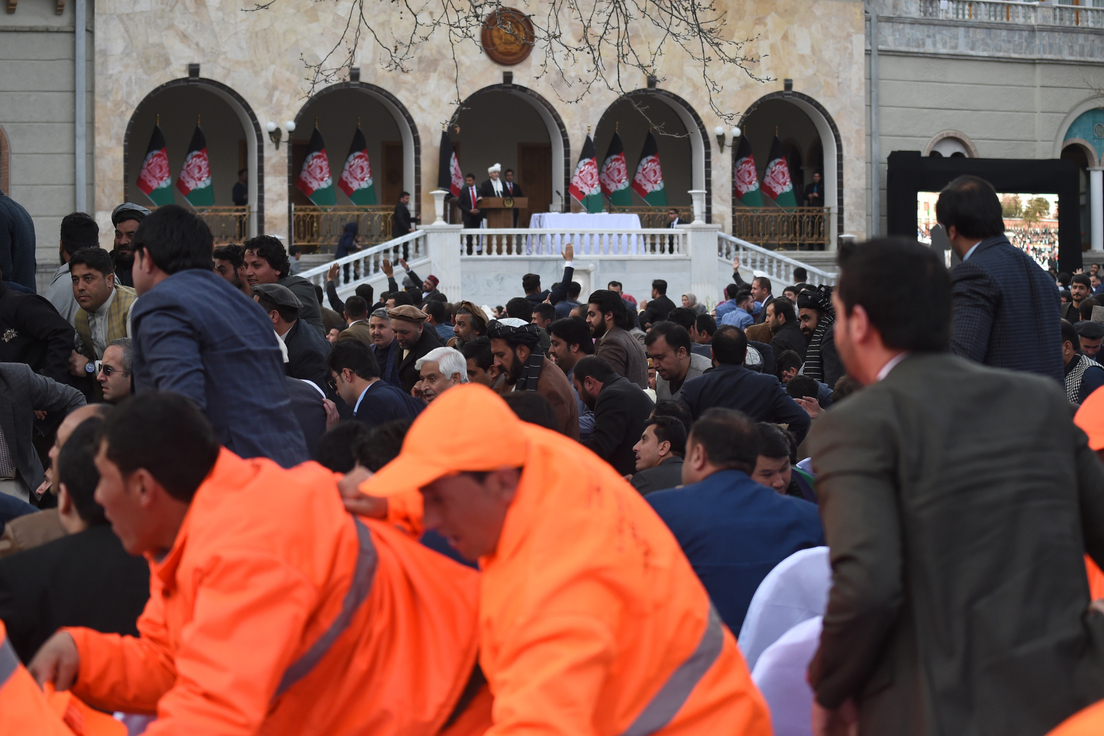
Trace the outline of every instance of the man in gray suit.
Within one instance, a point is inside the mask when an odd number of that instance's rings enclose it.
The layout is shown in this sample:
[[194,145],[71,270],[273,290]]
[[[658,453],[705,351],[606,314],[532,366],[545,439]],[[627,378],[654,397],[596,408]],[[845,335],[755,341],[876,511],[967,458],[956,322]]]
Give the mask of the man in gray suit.
[[21,363],[0,363],[0,453],[0,491],[28,502],[30,490],[38,488],[43,483],[44,472],[39,456],[32,443],[32,437],[35,411],[59,412],[63,416],[86,403],[80,391],[33,372],[29,366]]
[[936,255],[916,242],[877,241],[840,252],[840,281],[834,297],[837,347],[848,373],[865,387],[817,419],[810,435],[822,520],[831,555],[833,578],[819,648],[808,669],[814,693],[813,733],[830,734],[857,721],[859,734],[929,735],[1014,734],[1042,736],[1069,715],[1104,696],[1104,615],[1091,609],[1083,554],[1104,563],[1104,469],[1071,419],[1069,405],[1053,378],[992,368],[950,355],[952,282]]

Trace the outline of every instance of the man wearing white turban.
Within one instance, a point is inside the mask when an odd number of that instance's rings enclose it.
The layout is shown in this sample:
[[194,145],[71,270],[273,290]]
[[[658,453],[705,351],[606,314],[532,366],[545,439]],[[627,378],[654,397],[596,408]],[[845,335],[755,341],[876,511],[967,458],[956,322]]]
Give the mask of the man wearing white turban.
[[489,179],[481,184],[479,195],[482,197],[494,197],[498,198],[505,197],[503,183],[500,178],[501,168],[500,163],[496,163],[488,169]]

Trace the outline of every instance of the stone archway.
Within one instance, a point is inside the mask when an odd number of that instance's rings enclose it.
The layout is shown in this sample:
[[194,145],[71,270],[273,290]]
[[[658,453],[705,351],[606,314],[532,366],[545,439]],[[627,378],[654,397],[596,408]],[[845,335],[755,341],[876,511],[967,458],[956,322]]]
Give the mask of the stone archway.
[[[625,144],[630,177],[635,170],[642,144],[649,125],[649,117],[653,122],[670,122],[682,127],[683,133],[664,131],[675,135],[656,135],[669,205],[690,210],[690,190],[702,190],[706,191],[704,216],[706,222],[712,222],[712,193],[711,144],[703,123],[695,109],[684,99],[668,91],[656,88],[634,90],[626,94],[606,108],[598,122],[594,138],[600,165],[605,154],[607,146],[618,123],[626,124],[621,131]],[[664,106],[656,109],[656,114],[646,116],[634,107],[651,98]],[[680,149],[688,165],[684,168],[678,165],[678,159],[673,155]]]
[[[844,210],[843,146],[838,127],[825,108],[813,98],[802,93],[791,91],[780,91],[765,95],[749,106],[740,119],[739,126],[747,136],[749,132],[746,124],[754,112],[770,101],[782,101],[795,107],[807,117],[814,127],[821,146],[823,161],[823,179],[825,183],[825,201],[828,206],[836,208],[830,222],[831,228],[829,247],[836,242],[839,234],[843,232]],[[734,145],[732,152],[732,168],[735,173],[735,157],[738,146]],[[733,200],[733,220],[735,221],[738,204]],[[764,166],[766,161],[759,161],[756,155],[757,166]],[[765,148],[769,151],[769,137]]]
[[[124,138],[124,175],[123,190],[125,202],[145,198],[135,185],[153,126],[159,121],[166,138],[171,166],[178,167],[187,149],[198,115],[207,119],[202,125],[207,141],[217,206],[232,205],[230,194],[241,162],[247,170],[250,214],[247,228],[232,239],[262,234],[264,229],[264,148],[260,123],[244,98],[233,89],[217,81],[204,78],[181,78],[160,85],[143,98],[129,120]],[[240,127],[240,137],[230,139],[226,137],[236,133],[236,126]]]

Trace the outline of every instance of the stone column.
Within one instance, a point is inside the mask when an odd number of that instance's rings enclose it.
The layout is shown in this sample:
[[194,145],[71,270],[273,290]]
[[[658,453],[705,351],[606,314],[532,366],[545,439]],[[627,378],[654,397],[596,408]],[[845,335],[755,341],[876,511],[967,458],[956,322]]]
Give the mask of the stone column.
[[690,290],[703,301],[718,299],[718,275],[719,271],[718,250],[718,235],[721,230],[721,225],[695,222],[679,227],[687,233],[687,252],[691,259],[690,270],[691,281]]
[[1092,251],[1097,252],[1104,251],[1104,167],[1089,168],[1090,220],[1090,247]]
[[460,295],[461,273],[461,247],[460,232],[463,226],[438,223],[422,226],[426,234],[426,250],[430,259],[430,267],[428,272],[437,275],[441,280],[440,289],[447,294]]

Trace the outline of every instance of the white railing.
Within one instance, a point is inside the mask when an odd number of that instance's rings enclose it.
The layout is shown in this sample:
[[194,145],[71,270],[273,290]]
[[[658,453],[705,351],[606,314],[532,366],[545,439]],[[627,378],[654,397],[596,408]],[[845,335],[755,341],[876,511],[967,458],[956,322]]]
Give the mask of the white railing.
[[721,233],[718,237],[718,261],[730,269],[733,258],[739,257],[741,265],[752,271],[765,273],[773,282],[787,284],[791,281],[794,267],[803,267],[808,271],[810,283],[834,285],[838,274],[834,272],[828,272],[777,252],[769,250],[732,236]]
[[400,258],[406,260],[411,268],[415,270],[430,265],[423,230],[418,230],[410,234],[366,249],[302,272],[298,275],[325,289],[327,273],[334,264],[340,265],[337,281],[337,289],[339,297],[344,298],[352,294],[358,284],[386,278],[381,267],[382,260],[387,259],[397,267]]
[[484,229],[461,229],[461,252],[463,257],[510,257],[559,256],[564,245],[570,243],[574,245],[575,254],[589,258],[640,256],[687,256],[687,233],[679,229]]
[[1075,6],[1060,4],[1053,8],[1056,25],[1090,28],[1104,28],[1104,8],[1096,7]]
[[1045,3],[998,0],[919,0],[919,13],[921,17],[955,21],[1008,23],[1026,25],[1097,28],[1104,28],[1104,8]]

